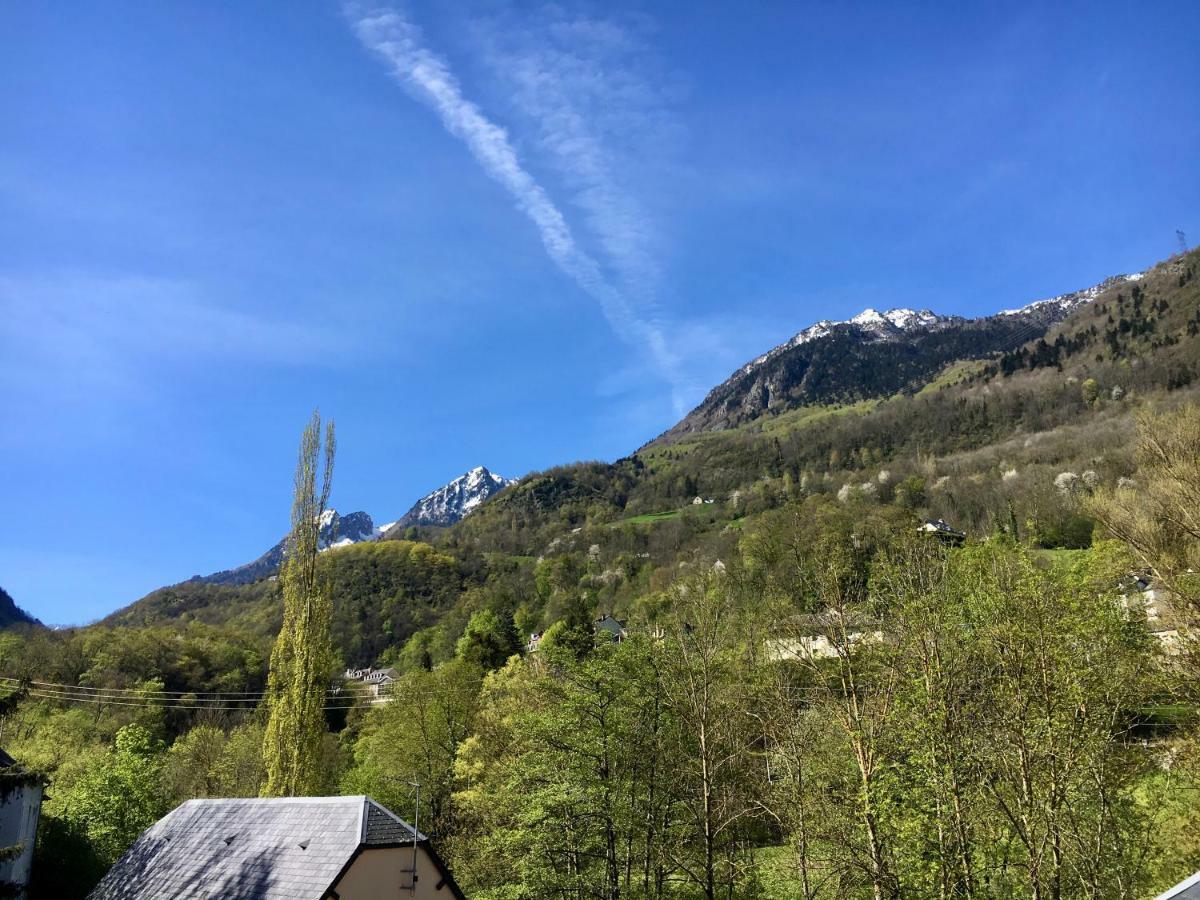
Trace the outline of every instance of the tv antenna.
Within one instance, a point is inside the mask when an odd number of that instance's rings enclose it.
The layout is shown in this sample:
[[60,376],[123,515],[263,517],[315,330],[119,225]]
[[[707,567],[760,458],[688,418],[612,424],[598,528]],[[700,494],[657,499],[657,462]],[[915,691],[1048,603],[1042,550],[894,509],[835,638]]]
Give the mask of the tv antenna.
[[1176,229],[1176,236],[1178,241],[1180,253],[1187,253],[1189,248],[1187,242],[1184,230]]
[[396,776],[384,775],[383,780],[401,782],[413,788],[415,793],[413,822],[411,827],[412,841],[411,846],[412,856],[410,869],[401,869],[401,874],[410,876],[411,880],[406,884],[400,884],[401,890],[407,890],[414,896],[417,890],[418,874],[419,815],[420,811],[420,793],[421,783],[417,781],[411,781],[402,776]]

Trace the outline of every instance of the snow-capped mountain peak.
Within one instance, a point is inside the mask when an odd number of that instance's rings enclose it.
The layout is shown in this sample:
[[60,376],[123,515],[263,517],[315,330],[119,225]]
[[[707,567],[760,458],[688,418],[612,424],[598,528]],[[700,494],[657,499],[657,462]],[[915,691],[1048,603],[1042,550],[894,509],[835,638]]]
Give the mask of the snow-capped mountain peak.
[[692,433],[736,427],[767,413],[778,413],[803,405],[838,404],[910,390],[921,384],[948,363],[963,359],[982,359],[1011,349],[1042,335],[1080,306],[1093,301],[1110,288],[1142,279],[1143,274],[1116,276],[1089,288],[1034,302],[1020,308],[974,318],[937,314],[927,309],[893,308],[883,312],[873,306],[844,321],[820,320],[742,367],[715,388],[688,415],[652,443],[670,443]]
[[822,320],[801,331],[785,342],[745,365],[741,371],[748,374],[765,362],[790,349],[830,335],[836,331],[856,329],[879,339],[898,337],[902,333],[922,329],[931,329],[959,319],[954,316],[941,316],[929,310],[914,310],[906,308],[894,308],[882,313],[869,307],[850,319],[838,321]]
[[1049,311],[1065,313],[1081,305],[1092,301],[1108,288],[1119,284],[1139,281],[1146,275],[1139,273],[1117,275],[1089,288],[1060,295],[1050,298],[1036,301],[1019,308],[1003,310],[997,315],[1004,316],[1012,316]]
[[[334,509],[326,509],[316,518],[320,526],[319,545],[321,552],[367,541],[378,540],[397,526],[427,525],[444,526],[458,521],[487,499],[514,482],[479,465],[423,498],[401,519],[377,525],[369,514],[360,510],[343,516]],[[277,572],[285,556],[287,537],[253,561],[236,568],[193,579],[204,583],[243,584],[259,580]]]
[[485,467],[479,465],[422,498],[395,525],[406,527],[414,525],[445,526],[454,524],[487,499],[514,482],[510,479],[492,473]]
[[887,320],[883,315],[873,308],[868,308],[850,319],[848,323],[859,325],[877,325],[885,323]]

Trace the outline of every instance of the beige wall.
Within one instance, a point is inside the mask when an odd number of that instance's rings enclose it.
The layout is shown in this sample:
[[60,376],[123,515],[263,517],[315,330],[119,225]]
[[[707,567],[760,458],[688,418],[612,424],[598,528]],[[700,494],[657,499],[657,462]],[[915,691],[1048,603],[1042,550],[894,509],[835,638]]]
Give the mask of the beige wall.
[[421,846],[417,851],[417,889],[415,893],[410,890],[411,876],[407,871],[412,865],[412,848],[366,849],[357,858],[351,867],[334,886],[341,900],[444,900],[450,900],[454,895],[448,885],[437,891],[436,886],[443,877],[432,859]]
[[41,784],[27,784],[17,787],[0,806],[0,848],[22,844],[24,849],[20,855],[9,861],[0,863],[0,882],[11,882],[19,886],[17,896],[23,898],[25,894],[24,887],[28,884],[33,858],[43,790]]

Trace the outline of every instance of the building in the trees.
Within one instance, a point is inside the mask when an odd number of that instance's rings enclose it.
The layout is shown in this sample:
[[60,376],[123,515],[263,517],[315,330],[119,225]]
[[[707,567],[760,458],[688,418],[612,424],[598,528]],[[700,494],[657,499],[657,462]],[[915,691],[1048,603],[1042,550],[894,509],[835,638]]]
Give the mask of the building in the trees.
[[0,852],[0,867],[0,896],[25,897],[32,866],[43,792],[43,780],[41,776],[24,771],[8,754],[0,749]]
[[918,527],[918,531],[952,546],[958,546],[964,543],[966,539],[966,534],[955,529],[941,518],[934,520],[927,520]]
[[347,669],[344,674],[345,680],[363,684],[372,696],[377,698],[388,693],[389,687],[399,679],[400,675],[399,671],[392,667],[377,669],[369,667],[360,669]]
[[598,636],[605,634],[609,635],[614,642],[621,642],[627,637],[626,623],[607,614],[596,620],[593,624],[593,631]]
[[303,798],[190,800],[184,803],[141,834],[90,895],[88,900],[149,900],[226,897],[253,900],[463,900],[464,895],[424,835],[367,796]]
[[1128,617],[1144,617],[1149,632],[1158,640],[1163,651],[1170,656],[1178,656],[1183,650],[1183,643],[1186,639],[1180,629],[1179,617],[1172,602],[1172,595],[1159,584],[1155,583],[1149,575],[1142,573],[1133,573],[1121,582],[1121,601]]

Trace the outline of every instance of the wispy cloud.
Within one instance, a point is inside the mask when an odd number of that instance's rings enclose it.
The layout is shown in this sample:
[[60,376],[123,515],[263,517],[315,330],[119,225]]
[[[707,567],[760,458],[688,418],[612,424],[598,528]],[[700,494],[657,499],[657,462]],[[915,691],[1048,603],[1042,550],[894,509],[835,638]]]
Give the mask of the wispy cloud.
[[0,387],[23,396],[50,397],[61,400],[128,396],[144,392],[160,367],[194,364],[232,363],[302,365],[335,356],[345,342],[331,330],[291,321],[278,320],[207,302],[193,285],[173,280],[138,277],[101,277],[81,275],[31,279],[0,278],[0,347]]
[[656,310],[661,270],[660,233],[642,198],[647,185],[635,183],[634,173],[653,171],[654,161],[665,157],[675,129],[673,117],[666,111],[672,78],[656,68],[653,51],[641,38],[637,24],[581,16],[550,5],[534,16],[506,14],[474,23],[472,33],[486,65],[517,117],[529,126],[539,149],[571,193],[570,202],[583,213],[585,225],[600,247],[626,292],[638,298],[644,310]]
[[621,339],[644,350],[656,371],[671,385],[673,405],[679,413],[686,402],[677,358],[669,345],[643,288],[646,281],[655,277],[653,261],[648,251],[643,217],[609,177],[598,142],[563,94],[539,90],[542,74],[529,68],[521,76],[529,89],[523,92],[526,112],[543,122],[542,141],[562,159],[573,158],[570,174],[576,179],[578,197],[603,250],[619,274],[611,279],[597,258],[580,246],[562,212],[545,189],[522,163],[505,129],[487,117],[477,104],[466,98],[459,82],[445,60],[426,46],[420,28],[392,7],[367,11],[351,6],[346,11],[359,40],[387,64],[396,80],[414,97],[434,110],[447,130],[464,143],[487,174],[506,188],[537,229],[546,251],[557,266],[598,302],[606,319]]

